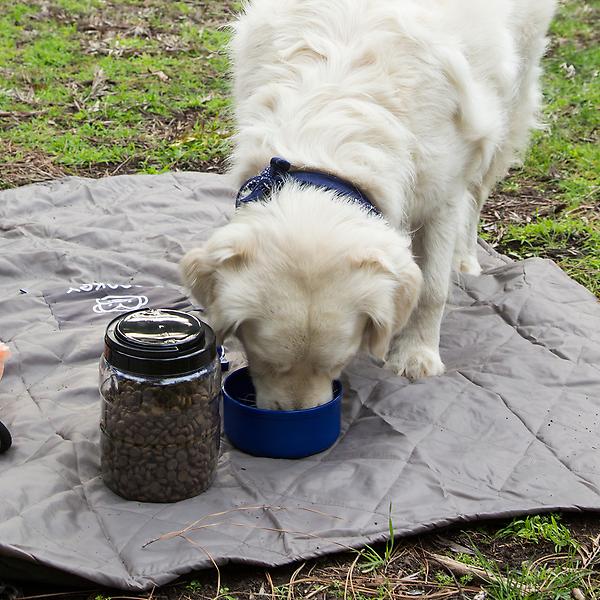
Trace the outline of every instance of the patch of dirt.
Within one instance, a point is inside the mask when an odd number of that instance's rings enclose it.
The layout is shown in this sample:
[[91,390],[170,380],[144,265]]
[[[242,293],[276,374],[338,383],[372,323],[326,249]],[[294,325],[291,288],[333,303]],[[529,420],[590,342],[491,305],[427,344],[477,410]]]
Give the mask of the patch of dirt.
[[556,192],[552,185],[553,179],[543,193],[535,184],[539,182],[520,181],[518,190],[512,191],[495,191],[488,199],[481,212],[482,221],[486,224],[500,221],[504,223],[524,224],[540,217],[554,216],[566,208],[566,204],[560,202],[551,196]]
[[[81,48],[89,54],[109,55],[123,57],[137,56],[146,53],[170,53],[190,50],[190,45],[183,40],[180,34],[182,26],[191,24],[204,28],[219,28],[231,21],[234,15],[234,1],[222,0],[218,2],[186,0],[177,4],[187,6],[188,10],[184,13],[176,6],[171,6],[163,0],[148,0],[138,3],[127,3],[108,1],[88,14],[75,13],[64,9],[49,0],[35,0],[29,4],[36,6],[40,10],[31,18],[38,22],[51,19],[66,25],[74,25],[81,36]],[[131,38],[157,42],[155,50],[145,47],[121,47],[115,43],[115,38]]]
[[548,187],[544,192],[540,191],[538,182],[522,180],[519,184],[519,189],[512,191],[503,191],[497,190],[492,193],[483,207],[481,213],[480,228],[487,234],[489,243],[495,248],[503,248],[502,241],[506,233],[507,225],[523,225],[541,218],[558,216],[565,209],[567,205],[553,197],[554,191],[553,186],[555,180],[549,178]]
[[[138,112],[146,117],[145,126],[145,134],[151,138],[156,137],[160,139],[175,142],[183,139],[195,129],[200,126],[201,130],[210,125],[211,120],[203,113],[201,108],[190,108],[183,110],[173,110],[168,116],[160,116],[147,112],[142,105]],[[229,132],[223,132],[223,137],[229,136]]]
[[[75,176],[93,178],[99,178],[118,175],[139,173],[144,162],[144,158],[133,156],[119,163],[98,163],[85,167],[78,167],[74,169],[59,166],[48,156],[42,153],[29,152],[25,158],[9,162],[4,164],[0,163],[0,189],[8,189],[30,184],[53,180],[67,176]],[[190,171],[224,173],[225,165],[223,160],[203,161],[190,159],[190,160],[178,160],[176,167],[172,168],[169,172]]]
[[571,532],[574,538],[581,543],[588,543],[591,538],[594,538],[600,535],[600,514],[584,513],[579,514],[573,513],[562,515],[562,522]]
[[[470,549],[472,553],[475,548],[489,560],[493,560],[502,569],[520,569],[523,563],[538,558],[554,554],[554,547],[552,543],[544,541],[533,543],[514,537],[494,537],[495,532],[499,529],[498,524],[486,526],[479,526],[475,532],[460,532],[457,537],[458,541],[463,543],[464,547]],[[447,548],[452,550],[454,543]]]
[[7,142],[3,149],[2,163],[0,161],[0,189],[5,189],[27,184],[34,182],[39,182],[63,177],[67,174],[60,166],[56,165],[52,158],[41,152],[32,150],[20,151],[13,143]]
[[581,258],[590,253],[586,246],[590,236],[584,232],[571,232],[557,248],[549,246],[530,248],[520,241],[507,239],[506,234],[508,225],[523,225],[535,222],[540,219],[559,217],[575,217],[587,223],[600,221],[600,198],[592,198],[573,209],[567,210],[567,204],[553,197],[557,191],[554,187],[555,179],[549,177],[547,182],[541,182],[547,188],[542,192],[539,187],[540,182],[522,182],[518,190],[512,191],[496,191],[488,200],[481,213],[481,228],[487,235],[488,242],[499,251],[517,259],[533,255],[558,261],[565,259]]

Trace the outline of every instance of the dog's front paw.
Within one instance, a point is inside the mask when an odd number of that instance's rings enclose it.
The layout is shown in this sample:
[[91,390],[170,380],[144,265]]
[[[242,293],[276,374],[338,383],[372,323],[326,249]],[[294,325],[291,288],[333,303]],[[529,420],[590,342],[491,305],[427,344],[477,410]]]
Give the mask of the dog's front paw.
[[435,376],[443,374],[445,369],[437,349],[433,349],[426,346],[413,344],[405,347],[401,343],[390,349],[385,366],[399,375],[403,375],[412,380],[430,376]]

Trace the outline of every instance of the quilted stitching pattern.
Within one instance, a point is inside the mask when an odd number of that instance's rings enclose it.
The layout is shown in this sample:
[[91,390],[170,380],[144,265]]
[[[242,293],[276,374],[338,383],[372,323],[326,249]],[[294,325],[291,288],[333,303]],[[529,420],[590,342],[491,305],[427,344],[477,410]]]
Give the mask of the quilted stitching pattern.
[[[95,181],[74,178],[0,193],[0,338],[14,350],[0,387],[0,414],[15,436],[14,448],[0,458],[0,577],[31,560],[106,585],[139,591],[174,580],[179,574],[211,565],[207,552],[219,563],[240,562],[272,566],[385,539],[389,505],[397,534],[413,533],[457,521],[551,509],[600,510],[600,310],[595,298],[548,261],[534,260],[514,264],[482,247],[481,258],[486,271],[480,278],[463,277],[455,282],[443,325],[442,354],[449,371],[445,376],[409,384],[361,358],[346,371],[343,434],[337,444],[325,453],[299,461],[261,459],[238,453],[225,441],[215,485],[203,495],[170,506],[127,502],[106,490],[99,476],[97,362],[102,346],[103,322],[68,321],[43,292],[94,282],[167,286],[161,293],[174,302],[182,301],[176,265],[183,251],[226,222],[234,207],[234,193],[224,176],[191,173],[154,176],[127,176]],[[195,546],[180,538],[148,543],[198,520],[199,529],[189,534]]]

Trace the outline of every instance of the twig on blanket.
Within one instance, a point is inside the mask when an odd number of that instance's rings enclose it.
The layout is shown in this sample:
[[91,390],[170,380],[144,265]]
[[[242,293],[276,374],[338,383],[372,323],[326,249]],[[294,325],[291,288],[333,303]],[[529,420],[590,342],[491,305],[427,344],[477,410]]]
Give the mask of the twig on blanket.
[[199,525],[193,529],[185,529],[178,531],[170,532],[159,537],[151,540],[142,545],[142,548],[145,548],[150,545],[158,541],[163,541],[172,539],[176,537],[182,537],[190,531],[195,531],[207,528],[215,527],[228,522],[226,521],[219,521],[221,522],[202,524],[204,525]]
[[356,549],[350,546],[322,536],[308,532],[291,530],[280,528],[274,528],[262,526],[245,524],[243,523],[228,523],[232,526],[243,527],[279,533],[285,533],[294,535],[305,536],[312,539],[318,539],[330,542],[346,550],[354,552]]
[[[255,505],[253,506],[244,506],[204,515],[183,529],[166,533],[143,544],[142,549],[158,541],[164,541],[172,539],[176,537],[181,537],[189,532],[196,531],[206,528],[215,527],[222,524],[226,524],[238,526],[245,526],[252,527],[249,525],[231,523],[225,520],[211,523],[202,523],[205,519],[224,516],[229,514],[255,510],[272,511],[284,511],[290,509],[286,507],[263,505]],[[343,519],[340,517],[313,509],[302,507],[298,507],[298,509],[335,519]],[[312,534],[301,532],[296,532],[281,530],[272,530],[284,533],[292,533],[306,535],[310,537]],[[353,548],[342,544],[341,546],[347,549],[353,550]]]
[[147,542],[142,547],[144,548],[157,541],[165,541],[189,532],[208,527],[212,527],[228,522],[226,521],[222,521],[215,523],[204,524],[200,525],[203,520],[213,517],[218,517],[237,512],[256,510],[284,510],[284,507],[272,507],[263,505],[240,507],[232,509],[208,514],[201,517],[181,530],[169,532]]
[[343,518],[339,516],[334,515],[317,510],[304,507],[298,507],[300,511],[301,510],[328,517],[339,520],[343,520]]

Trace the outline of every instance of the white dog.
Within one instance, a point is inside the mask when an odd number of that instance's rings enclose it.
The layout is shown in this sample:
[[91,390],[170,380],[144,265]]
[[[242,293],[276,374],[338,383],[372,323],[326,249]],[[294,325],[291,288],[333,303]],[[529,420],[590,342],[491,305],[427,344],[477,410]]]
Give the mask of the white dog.
[[[243,188],[240,206],[230,224],[217,231],[203,247],[191,250],[182,260],[183,279],[208,310],[209,319],[221,337],[235,333],[246,349],[260,407],[286,409],[312,407],[330,399],[331,382],[358,351],[364,348],[396,372],[412,379],[444,372],[439,353],[439,332],[452,266],[466,273],[479,274],[476,245],[479,210],[492,187],[525,148],[539,102],[539,63],[545,47],[545,34],[555,7],[555,0],[252,0],[236,24],[232,47],[237,127],[232,172],[240,183],[260,172],[275,155],[291,162],[291,176],[284,161],[279,161],[261,178],[252,180]],[[318,172],[334,176],[320,182]],[[366,204],[365,195],[383,216]]]

